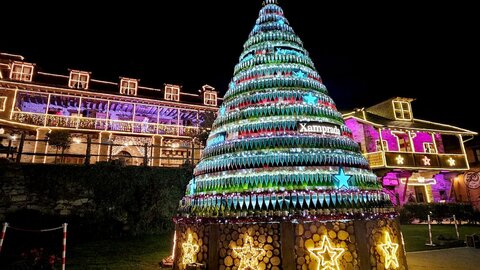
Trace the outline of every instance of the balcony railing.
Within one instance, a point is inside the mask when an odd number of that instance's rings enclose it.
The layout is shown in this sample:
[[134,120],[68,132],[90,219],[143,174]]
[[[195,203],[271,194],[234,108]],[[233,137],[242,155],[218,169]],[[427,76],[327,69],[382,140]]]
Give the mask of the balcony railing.
[[426,153],[398,152],[380,152],[365,153],[364,155],[373,169],[382,168],[395,168],[418,169],[456,170],[468,170],[469,168],[466,155],[462,154]]
[[136,122],[132,121],[116,120],[97,118],[90,118],[74,116],[53,115],[45,114],[22,112],[13,112],[12,117],[13,121],[26,124],[49,127],[59,127],[72,129],[106,131],[113,131],[129,133],[144,134],[152,134],[184,136],[192,136],[197,133],[198,127],[178,125],[173,125],[152,123]]

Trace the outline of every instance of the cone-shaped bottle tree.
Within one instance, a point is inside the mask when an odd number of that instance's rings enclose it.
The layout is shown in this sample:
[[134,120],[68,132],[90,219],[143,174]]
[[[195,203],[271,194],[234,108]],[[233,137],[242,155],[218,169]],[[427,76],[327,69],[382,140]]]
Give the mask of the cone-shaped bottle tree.
[[302,42],[293,30],[276,0],[266,0],[253,29],[246,42],[203,154],[180,205],[176,221],[175,269],[197,269],[191,262],[206,264],[206,269],[285,269],[407,269],[398,223],[393,219],[396,215],[388,196],[382,189],[367,162],[331,98]]
[[383,193],[375,175],[369,169],[368,161],[362,155],[358,144],[353,141],[351,132],[346,126],[342,116],[338,111],[300,38],[295,33],[276,1],[264,1],[264,6],[244,47],[218,116],[214,124],[201,160],[195,169],[194,176],[188,187],[186,196],[182,202],[180,211],[183,216],[224,218],[253,217],[285,217],[294,218],[305,215],[347,215],[378,212],[380,205],[389,206],[389,197]]

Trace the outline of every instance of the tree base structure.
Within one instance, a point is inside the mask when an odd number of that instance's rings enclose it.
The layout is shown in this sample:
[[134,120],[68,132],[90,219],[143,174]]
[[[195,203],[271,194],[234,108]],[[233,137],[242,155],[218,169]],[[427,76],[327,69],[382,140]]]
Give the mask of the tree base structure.
[[[274,270],[317,269],[351,270],[356,269],[407,269],[402,237],[397,220],[386,215],[364,220],[300,221],[248,222],[214,223],[199,219],[178,219],[176,225],[177,240],[173,270],[187,270],[187,265],[181,263],[185,256],[193,257],[196,262],[206,265],[206,269],[270,269]],[[194,254],[186,254],[183,245],[187,240],[191,234],[193,245],[198,245],[198,251]]]

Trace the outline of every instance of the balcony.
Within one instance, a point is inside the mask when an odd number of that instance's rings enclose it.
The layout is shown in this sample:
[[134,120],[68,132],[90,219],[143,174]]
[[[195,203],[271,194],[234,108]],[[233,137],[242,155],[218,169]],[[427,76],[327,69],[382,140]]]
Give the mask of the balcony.
[[428,169],[437,170],[447,170],[451,171],[460,170],[468,170],[469,168],[466,155],[462,154],[441,154],[423,153],[401,152],[380,152],[367,153],[363,155],[367,158],[372,169],[389,168],[419,169],[428,170]]
[[73,116],[67,116],[44,114],[21,112],[13,112],[11,120],[18,123],[33,125],[41,127],[48,127],[63,128],[77,130],[106,131],[151,135],[157,135],[192,136],[197,133],[198,129],[197,127],[151,123],[150,123],[116,120],[97,118],[92,118]]

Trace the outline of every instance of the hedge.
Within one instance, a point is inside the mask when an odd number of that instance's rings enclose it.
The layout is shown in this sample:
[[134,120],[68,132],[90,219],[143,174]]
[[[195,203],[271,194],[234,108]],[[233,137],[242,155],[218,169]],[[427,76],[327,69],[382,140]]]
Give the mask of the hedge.
[[480,212],[474,210],[471,204],[463,203],[431,203],[427,204],[413,203],[408,203],[399,208],[398,210],[400,214],[400,222],[403,224],[411,224],[414,220],[418,220],[420,222],[426,222],[428,219],[428,214],[431,213],[431,220],[436,222],[436,223],[440,224],[446,219],[453,219],[453,215],[455,215],[458,221],[465,221],[469,223],[474,223],[480,221]]

